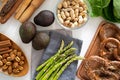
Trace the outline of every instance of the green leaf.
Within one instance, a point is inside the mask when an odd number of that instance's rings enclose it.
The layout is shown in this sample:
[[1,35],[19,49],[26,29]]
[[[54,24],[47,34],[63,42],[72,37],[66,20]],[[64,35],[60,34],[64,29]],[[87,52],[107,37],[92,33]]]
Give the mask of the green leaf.
[[92,17],[96,17],[101,15],[102,9],[101,8],[93,7],[92,8],[92,13],[90,14]]
[[115,20],[119,23],[120,23],[120,19],[119,19],[115,17]]
[[113,7],[114,12],[114,16],[118,19],[120,19],[120,0],[113,0],[113,5],[114,9]]
[[88,10],[89,14],[93,17],[101,16],[102,12],[102,9],[109,5],[109,4],[111,0],[83,0],[87,3],[88,7]]
[[90,1],[92,0],[84,0],[87,5],[89,14],[91,15],[89,16],[95,17],[100,16],[102,11],[102,9],[93,5],[94,4]]
[[117,22],[116,21],[114,17],[113,10],[113,0],[111,0],[110,4],[106,7],[104,8],[103,8],[102,12],[102,16],[106,19],[113,22]]
[[107,7],[109,4],[111,0],[88,0],[92,7],[95,6],[93,7],[103,8]]

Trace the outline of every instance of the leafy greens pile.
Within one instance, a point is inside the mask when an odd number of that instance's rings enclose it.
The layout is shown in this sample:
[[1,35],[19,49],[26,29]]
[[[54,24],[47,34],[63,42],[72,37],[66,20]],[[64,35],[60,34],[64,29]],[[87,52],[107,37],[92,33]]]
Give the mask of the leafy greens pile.
[[88,5],[89,5],[88,9],[90,14],[90,16],[95,17],[101,16],[106,19],[113,22],[120,22],[120,0],[84,0],[87,1]]

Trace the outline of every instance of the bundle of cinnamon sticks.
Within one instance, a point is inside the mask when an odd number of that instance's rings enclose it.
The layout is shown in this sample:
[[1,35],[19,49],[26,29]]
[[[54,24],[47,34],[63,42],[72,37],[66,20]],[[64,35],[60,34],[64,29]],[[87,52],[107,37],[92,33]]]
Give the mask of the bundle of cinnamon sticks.
[[12,45],[11,41],[10,40],[6,40],[4,41],[0,41],[0,54],[8,53],[12,51],[12,49],[10,48]]
[[28,20],[39,6],[45,1],[43,0],[23,0],[23,1],[18,8],[15,13],[15,19],[16,19],[23,23],[24,22]]
[[37,8],[39,8],[39,6],[46,0],[0,0],[0,1],[2,4],[0,7],[0,22],[1,24],[5,23],[15,12],[15,17],[14,15],[15,19],[16,19],[23,23],[24,22],[28,20],[30,18]]

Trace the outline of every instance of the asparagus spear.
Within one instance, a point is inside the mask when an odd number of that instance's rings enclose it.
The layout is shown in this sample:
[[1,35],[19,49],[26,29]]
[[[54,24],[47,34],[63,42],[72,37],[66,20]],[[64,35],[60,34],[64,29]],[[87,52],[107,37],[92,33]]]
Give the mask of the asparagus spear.
[[54,67],[55,64],[52,64],[47,70],[47,71],[42,74],[41,75],[41,70],[36,77],[36,80],[41,80],[45,75],[45,74],[49,72],[50,69],[51,71],[52,67]]
[[54,61],[54,60],[49,62],[50,63],[46,64],[46,66],[40,71],[36,77],[36,80],[40,78],[48,69],[52,64],[54,64],[55,61],[58,63],[59,62],[64,59],[69,55],[73,54],[73,52],[77,49],[75,48],[71,48],[66,51],[65,52],[65,53],[59,56],[58,59]]
[[[45,62],[39,66],[36,70],[37,71],[41,70],[49,61],[50,63],[51,58],[54,58],[54,56],[52,57]],[[59,54],[62,50],[64,47],[64,41],[62,40],[60,47],[60,48],[56,54]]]
[[[48,72],[45,72],[39,80],[41,80],[51,69],[55,66],[53,66],[46,71]],[[54,73],[58,72],[61,67],[60,65],[59,67],[56,72],[55,70],[53,74],[51,74],[51,78],[52,76],[57,74]],[[54,77],[53,76],[53,78],[54,78]],[[51,80],[52,80],[53,79],[51,79]]]
[[64,47],[64,41],[63,39],[60,46],[60,50],[59,48],[58,52],[62,50]]
[[83,57],[77,56],[73,58],[66,63],[60,70],[57,74],[57,75],[54,76],[54,79],[51,80],[58,80],[58,79],[63,72],[67,67],[68,66],[74,61],[76,60],[80,60],[84,58],[81,58]]
[[71,48],[67,50],[62,54],[57,57],[55,61],[62,57],[63,58],[68,56],[74,53],[76,49],[77,48]]
[[45,76],[46,72],[47,74],[49,70],[54,67],[55,64],[59,63],[62,59],[61,57],[59,60],[52,64],[51,65],[50,67],[47,66],[46,68],[46,66],[40,71],[36,77],[36,80],[41,80],[41,78]]
[[73,43],[73,41],[71,41],[70,44],[69,44],[64,48],[64,52],[65,51],[71,47],[72,47]]
[[46,64],[50,62],[55,60],[59,55],[68,49],[73,45],[73,41],[70,42],[70,44],[68,44],[64,49],[60,48],[64,46],[62,46],[64,42],[62,40],[61,45],[61,46],[57,53],[52,57],[48,59],[45,63],[41,64],[36,70],[37,71],[41,70]]
[[[49,66],[50,65],[47,65],[37,74],[36,79],[36,80],[40,80],[38,79],[48,70]],[[49,64],[50,63],[51,65],[51,62],[47,63]],[[54,66],[52,66],[52,67],[53,67]],[[50,67],[51,67],[51,66],[50,66]]]
[[[55,71],[53,73],[48,80],[53,80],[55,76],[56,76],[60,69],[61,69],[61,66]],[[73,53],[71,54],[70,55],[72,55]],[[75,53],[74,53],[75,54]],[[68,56],[69,56],[69,55]],[[67,56],[66,56],[67,57]]]
[[48,80],[53,80],[54,78],[57,74],[61,67],[60,67],[55,71],[53,73]]
[[54,66],[43,78],[43,79],[40,80],[48,80],[48,79],[52,73],[53,72],[62,65],[72,58],[73,58],[77,55],[74,54],[74,55],[68,57],[67,59],[63,60],[59,63]]
[[[56,75],[60,69],[62,65],[60,66],[59,67],[56,71],[54,71],[48,80],[53,80],[54,76],[56,76]],[[72,52],[71,53],[66,55],[66,56],[63,54],[62,53],[63,59],[62,57],[63,60],[67,57],[73,54],[74,54],[76,53]]]

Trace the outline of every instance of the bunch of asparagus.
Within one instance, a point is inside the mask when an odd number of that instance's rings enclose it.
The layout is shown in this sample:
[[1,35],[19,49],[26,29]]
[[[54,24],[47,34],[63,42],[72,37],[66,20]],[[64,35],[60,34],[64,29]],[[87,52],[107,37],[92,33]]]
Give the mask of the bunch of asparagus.
[[72,48],[73,42],[72,40],[65,48],[64,46],[64,42],[62,39],[61,44],[59,50],[57,51],[55,55],[50,58],[42,64],[39,66],[38,67],[36,70],[37,71],[39,71],[36,77],[36,80],[58,80],[58,79],[63,72],[72,62],[76,60],[80,60],[84,58],[81,57],[76,55],[75,52],[76,48]]

